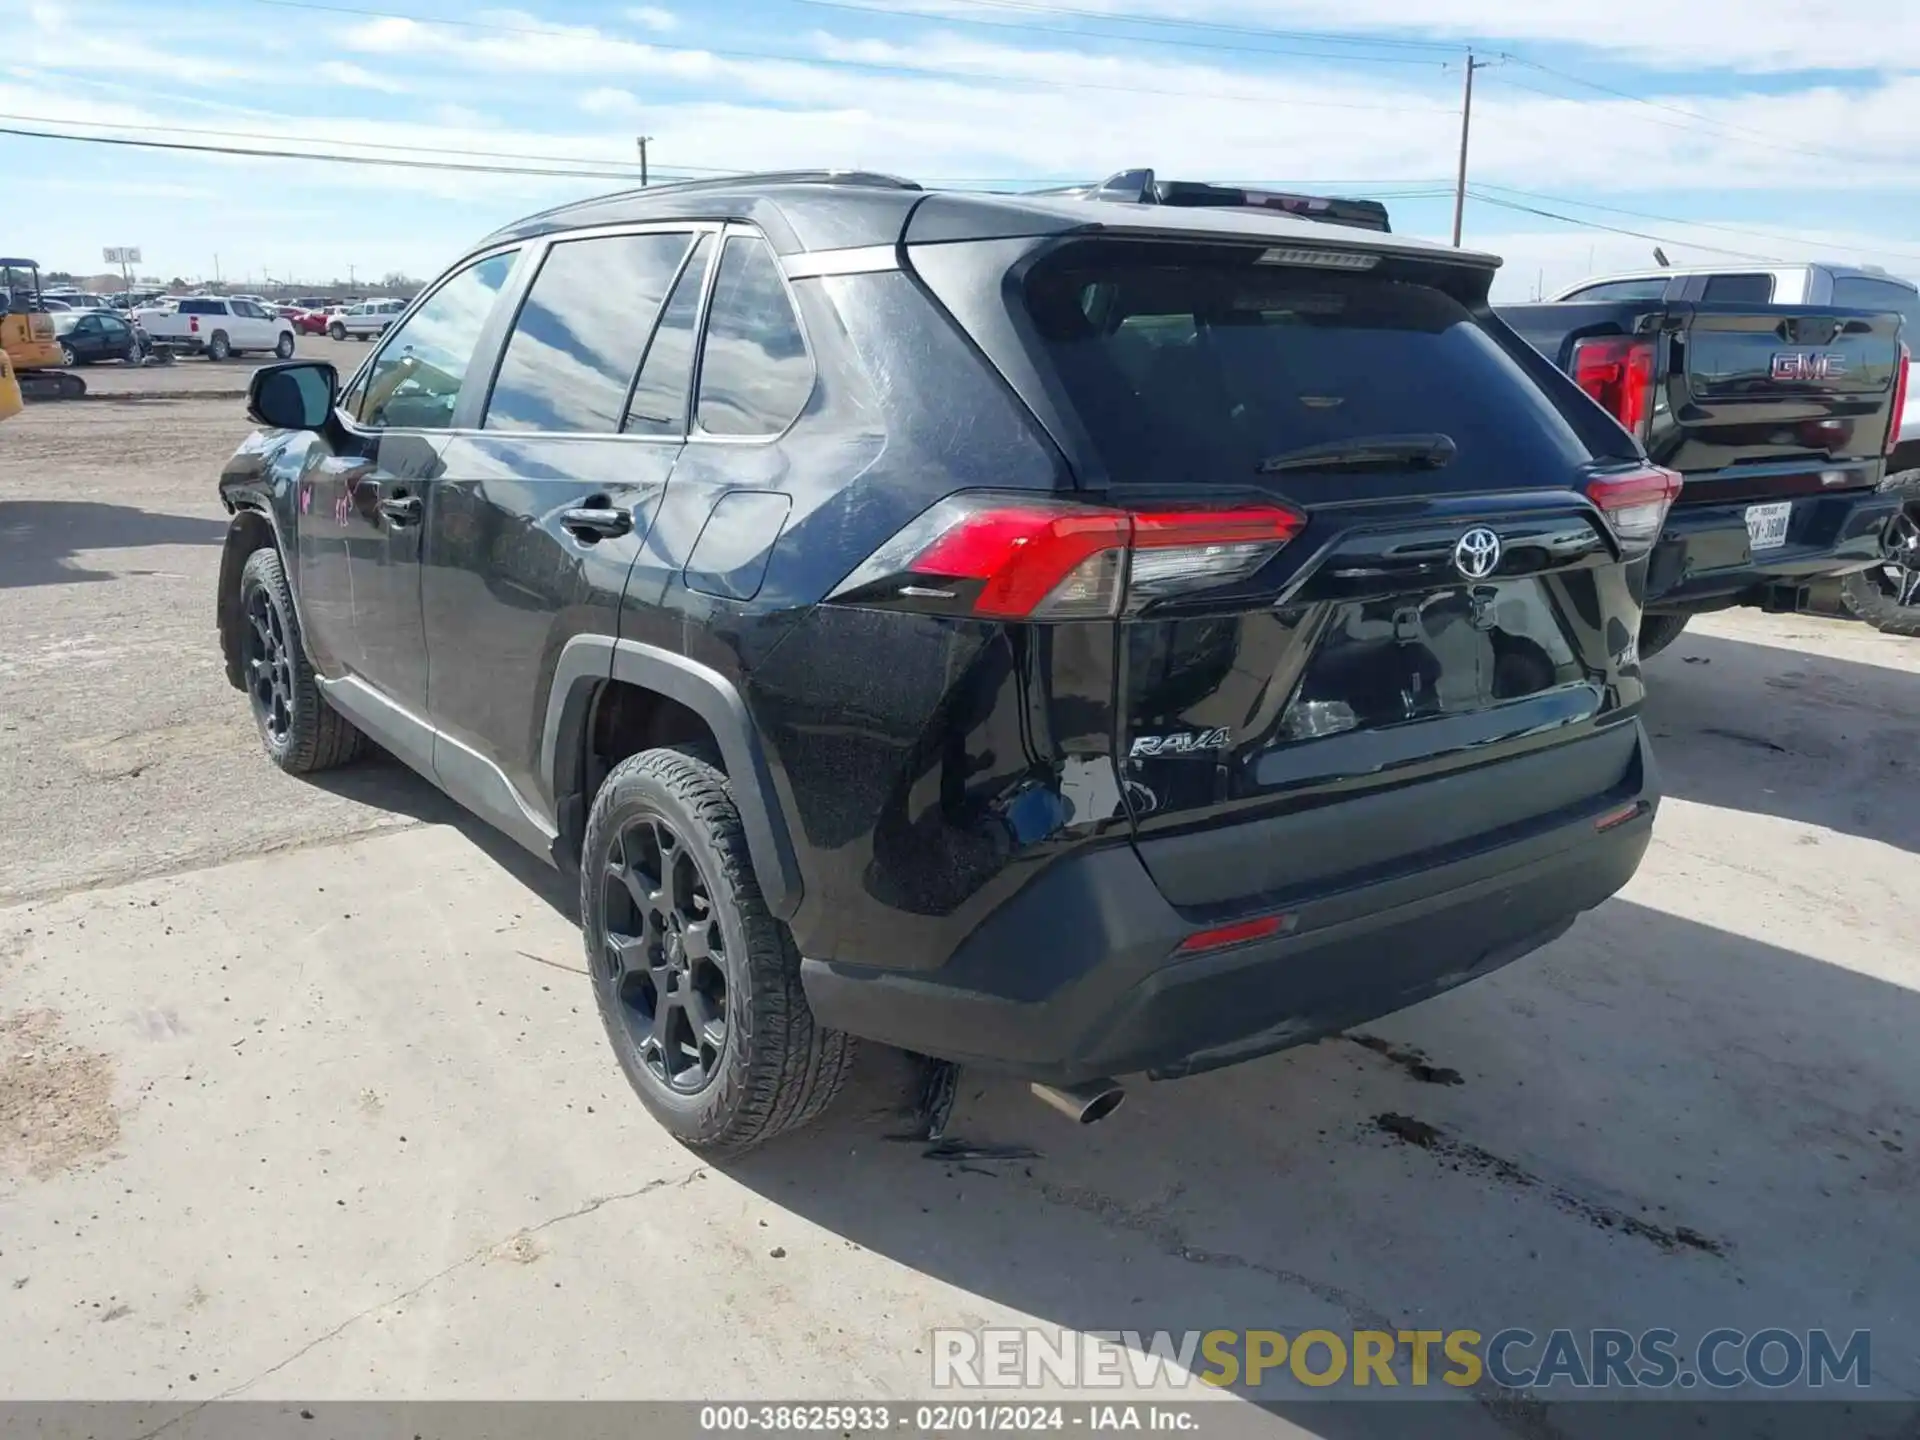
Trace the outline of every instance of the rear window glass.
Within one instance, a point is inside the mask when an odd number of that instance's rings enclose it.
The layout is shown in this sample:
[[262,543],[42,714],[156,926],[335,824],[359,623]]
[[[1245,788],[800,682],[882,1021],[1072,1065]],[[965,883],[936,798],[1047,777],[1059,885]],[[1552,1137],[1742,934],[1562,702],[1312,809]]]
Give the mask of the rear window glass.
[[1711,303],[1747,304],[1766,304],[1772,301],[1774,289],[1774,276],[1764,273],[1714,275],[1709,278],[1703,290],[1702,300]]
[[[1239,264],[1125,264],[1042,268],[1027,282],[1027,307],[1056,370],[1112,479],[1118,483],[1253,483],[1265,462],[1298,449],[1390,435],[1442,434],[1457,446],[1452,473],[1485,464],[1557,464],[1585,456],[1572,432],[1528,376],[1458,301],[1434,288],[1378,278]],[[1363,486],[1377,475],[1355,470],[1340,475],[1341,484]]]
[[185,299],[179,303],[177,313],[209,315],[227,313],[225,301]]
[[1576,290],[1563,297],[1568,302],[1591,302],[1633,300],[1656,300],[1664,298],[1668,285],[1667,277],[1661,276],[1603,282]]

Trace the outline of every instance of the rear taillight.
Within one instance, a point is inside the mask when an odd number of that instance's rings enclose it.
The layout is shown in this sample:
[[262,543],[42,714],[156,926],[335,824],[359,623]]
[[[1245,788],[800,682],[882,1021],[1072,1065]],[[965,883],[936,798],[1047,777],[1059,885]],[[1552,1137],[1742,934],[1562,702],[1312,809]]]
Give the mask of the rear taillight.
[[1579,387],[1618,420],[1621,425],[1643,443],[1647,440],[1653,406],[1655,362],[1653,337],[1605,336],[1577,341],[1573,350],[1572,375]]
[[1247,578],[1273,557],[1307,522],[1301,513],[1278,504],[1174,511],[1127,511],[1044,500],[978,494],[949,497],[919,516],[850,575],[829,597],[845,603],[889,604],[930,611],[1009,619],[1060,620],[1112,617],[1128,603],[1180,596]]
[[1907,344],[1901,342],[1899,359],[1894,378],[1891,415],[1884,452],[1890,455],[1899,443],[1910,378],[1911,353]]
[[190,333],[198,333],[200,327],[198,316],[193,316],[189,318],[189,329]]
[[1683,486],[1682,476],[1673,471],[1650,465],[1629,471],[1597,477],[1588,482],[1585,492],[1606,517],[1624,552],[1638,553],[1650,548],[1661,532],[1669,508]]

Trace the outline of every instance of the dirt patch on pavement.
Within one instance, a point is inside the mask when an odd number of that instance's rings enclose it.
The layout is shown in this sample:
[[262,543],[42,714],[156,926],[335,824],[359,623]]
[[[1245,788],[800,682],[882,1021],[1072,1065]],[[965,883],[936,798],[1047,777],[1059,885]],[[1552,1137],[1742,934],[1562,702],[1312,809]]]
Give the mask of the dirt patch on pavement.
[[1562,1211],[1577,1216],[1603,1230],[1616,1231],[1647,1241],[1664,1252],[1698,1251],[1721,1258],[1726,1254],[1724,1243],[1685,1226],[1663,1226],[1546,1181],[1509,1160],[1451,1136],[1425,1121],[1399,1114],[1383,1113],[1373,1119],[1376,1129],[1395,1140],[1427,1151],[1450,1163],[1453,1170],[1482,1175],[1515,1188],[1541,1191]]
[[108,1056],[65,1042],[57,1011],[33,1010],[0,1017],[0,1172],[28,1174],[45,1180],[111,1147],[119,1137],[119,1115],[113,1103],[113,1068]]

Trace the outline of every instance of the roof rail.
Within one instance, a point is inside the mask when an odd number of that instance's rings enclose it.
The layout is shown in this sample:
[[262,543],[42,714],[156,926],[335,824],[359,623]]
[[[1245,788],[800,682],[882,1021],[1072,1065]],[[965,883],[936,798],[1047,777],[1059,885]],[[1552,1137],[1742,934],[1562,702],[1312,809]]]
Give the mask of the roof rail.
[[916,182],[899,177],[879,173],[853,170],[804,169],[787,171],[747,172],[714,178],[674,181],[642,187],[599,198],[606,199],[636,197],[658,193],[675,194],[698,193],[703,191],[790,184],[848,185],[901,190],[919,190],[923,188]]
[[1097,184],[1043,192],[1118,203],[1149,204],[1188,208],[1240,208],[1269,210],[1311,220],[1345,225],[1384,233],[1391,232],[1387,207],[1373,200],[1326,197],[1200,182],[1158,180],[1151,168],[1118,172]]

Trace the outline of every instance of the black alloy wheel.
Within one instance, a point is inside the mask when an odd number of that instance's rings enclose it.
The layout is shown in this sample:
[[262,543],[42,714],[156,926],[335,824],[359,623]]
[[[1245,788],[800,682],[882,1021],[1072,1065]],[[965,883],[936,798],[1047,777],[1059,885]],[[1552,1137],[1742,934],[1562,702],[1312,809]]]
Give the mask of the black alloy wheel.
[[248,625],[242,637],[243,670],[253,713],[269,746],[278,750],[289,744],[294,722],[294,688],[293,661],[283,621],[266,587],[255,587],[245,595],[245,618]]
[[1876,565],[1844,577],[1841,587],[1842,600],[1853,614],[1886,633],[1920,638],[1920,470],[1910,470],[1888,477],[1882,488],[1903,500],[1902,510],[1889,522],[1882,541],[1882,557]]
[[713,906],[711,885],[694,854],[666,817],[641,813],[615,836],[601,887],[601,911],[605,940],[595,981],[607,990],[608,1009],[618,1016],[633,1059],[657,1082],[678,1095],[693,1096],[707,1089],[721,1072],[729,1040],[728,994],[732,971],[723,931]]

